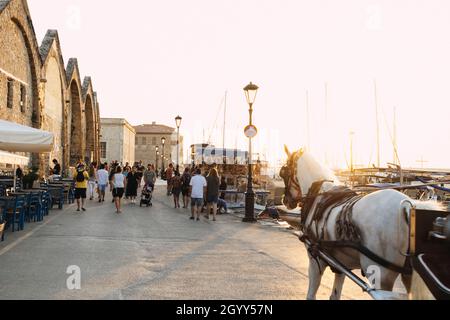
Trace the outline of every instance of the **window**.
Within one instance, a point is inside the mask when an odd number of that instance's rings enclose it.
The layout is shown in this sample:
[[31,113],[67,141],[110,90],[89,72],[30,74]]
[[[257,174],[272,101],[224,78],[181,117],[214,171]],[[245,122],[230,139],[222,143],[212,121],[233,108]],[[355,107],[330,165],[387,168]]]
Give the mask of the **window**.
[[26,89],[24,85],[22,84],[21,83],[20,90],[20,108],[22,113],[24,113],[26,110]]
[[105,142],[101,142],[100,145],[101,151],[100,149],[101,153],[101,158],[106,159],[107,157],[106,149],[107,147],[107,143]]
[[13,107],[13,95],[14,83],[12,79],[8,79],[7,82],[7,107],[12,109]]
[[157,145],[157,141],[156,137],[153,137],[152,140],[152,145]]
[[148,138],[144,137],[142,139],[142,145],[146,145],[147,143],[147,139]]
[[138,145],[139,144],[139,140],[137,136],[135,138],[135,145]]

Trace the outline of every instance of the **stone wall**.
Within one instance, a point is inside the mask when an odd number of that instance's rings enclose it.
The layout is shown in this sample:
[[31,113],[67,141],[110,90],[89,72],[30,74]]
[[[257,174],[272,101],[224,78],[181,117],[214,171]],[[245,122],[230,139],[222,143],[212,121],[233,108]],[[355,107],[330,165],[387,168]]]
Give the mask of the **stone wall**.
[[135,163],[135,131],[125,119],[120,119],[106,118],[101,120],[101,142],[106,143],[106,157],[101,157],[101,162],[110,162],[116,160],[124,164],[127,162],[131,164]]
[[52,159],[56,157],[66,171],[69,166],[75,165],[78,160],[99,160],[100,152],[99,148],[100,120],[99,106],[97,95],[94,91],[91,78],[87,76],[82,84],[77,59],[71,58],[65,68],[57,30],[49,30],[39,48],[26,0],[0,0],[0,118],[9,121],[52,132],[55,136],[55,147],[51,153],[31,155],[32,164],[39,167],[43,173],[47,173]]

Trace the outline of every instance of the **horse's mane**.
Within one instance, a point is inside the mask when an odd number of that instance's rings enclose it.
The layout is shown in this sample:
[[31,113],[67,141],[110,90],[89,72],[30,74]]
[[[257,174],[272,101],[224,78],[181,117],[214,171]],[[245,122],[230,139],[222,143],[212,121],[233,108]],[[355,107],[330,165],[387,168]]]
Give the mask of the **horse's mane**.
[[[328,168],[317,160],[314,157],[310,152],[306,151],[305,150],[299,158],[297,165],[297,168],[299,173],[299,180],[303,188],[307,187],[308,188],[315,182],[325,180],[333,181],[333,185],[341,185],[341,183],[334,173]],[[304,190],[305,193],[309,190]]]

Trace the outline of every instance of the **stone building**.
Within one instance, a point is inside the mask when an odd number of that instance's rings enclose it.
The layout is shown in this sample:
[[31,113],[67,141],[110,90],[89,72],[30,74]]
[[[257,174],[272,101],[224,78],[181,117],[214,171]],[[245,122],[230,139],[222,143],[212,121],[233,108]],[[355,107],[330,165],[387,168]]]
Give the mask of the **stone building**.
[[[164,166],[166,169],[169,163],[176,165],[177,157],[177,134],[176,129],[163,125],[157,124],[154,122],[151,124],[146,124],[134,127],[136,131],[136,150],[135,155],[137,161],[142,161],[145,165],[150,163],[155,165],[160,169],[164,160]],[[180,135],[179,156],[179,160],[180,166],[183,162],[183,136]],[[162,157],[163,153],[162,138],[165,138],[164,156]],[[158,147],[160,157],[157,159],[156,147]]]
[[117,160],[123,164],[127,163],[134,164],[135,160],[135,130],[125,119],[103,118],[101,120],[101,126],[100,147],[101,153],[100,158],[102,163],[109,162]]
[[47,172],[53,158],[57,158],[65,170],[74,165],[80,158],[87,162],[100,160],[100,145],[99,141],[100,125],[99,106],[90,76],[81,80],[77,59],[69,59],[66,69],[65,67],[59,38],[56,30],[49,30],[45,36],[39,48],[26,0],[0,0],[0,119],[52,132],[55,136],[55,148],[50,154],[35,154],[29,155],[33,166],[38,166],[42,172]]

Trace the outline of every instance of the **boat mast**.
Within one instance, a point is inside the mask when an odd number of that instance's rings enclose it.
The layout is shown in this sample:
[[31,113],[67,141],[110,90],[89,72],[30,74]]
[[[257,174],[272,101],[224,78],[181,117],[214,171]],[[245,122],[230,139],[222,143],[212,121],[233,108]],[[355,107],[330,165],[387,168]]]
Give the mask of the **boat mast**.
[[223,145],[223,150],[225,150],[225,140],[226,126],[226,122],[227,104],[227,99],[228,91],[225,92],[224,109],[224,115],[223,132],[223,140],[222,147]]
[[377,168],[380,168],[380,137],[379,118],[379,109],[378,92],[376,79],[374,79],[374,92],[375,96],[376,120],[376,138],[377,142],[376,146],[377,150]]
[[306,112],[307,130],[307,147],[308,151],[311,151],[310,138],[310,127],[309,110],[309,92],[307,89],[306,94]]
[[393,163],[396,165],[400,164],[399,163],[398,155],[397,150],[398,146],[397,145],[397,136],[396,117],[396,108],[394,105],[394,111],[393,135],[393,144],[394,152]]
[[[325,134],[326,132],[325,136],[327,137],[328,129],[328,84],[329,83],[325,82]],[[326,138],[325,143],[325,165],[329,166],[328,165],[328,141]]]

